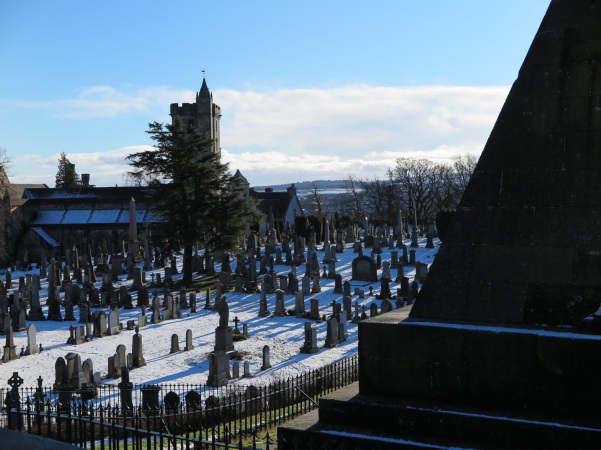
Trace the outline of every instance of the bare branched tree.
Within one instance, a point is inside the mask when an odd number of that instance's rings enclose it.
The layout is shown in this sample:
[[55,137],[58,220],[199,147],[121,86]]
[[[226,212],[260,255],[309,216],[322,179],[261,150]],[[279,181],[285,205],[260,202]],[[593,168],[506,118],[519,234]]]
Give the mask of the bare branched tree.
[[325,214],[324,207],[324,199],[323,195],[319,192],[319,188],[315,182],[311,182],[311,192],[310,196],[315,210],[318,215],[322,215]]
[[434,169],[435,163],[429,160],[423,158],[419,159],[413,158],[397,158],[395,167],[392,170],[394,178],[402,190],[405,204],[411,218],[416,216],[419,221],[424,221],[427,217],[433,213],[432,209],[435,203],[435,198],[436,178],[434,174]]
[[469,153],[453,156],[453,167],[455,175],[455,181],[459,198],[463,194],[475,169],[478,159]]
[[363,180],[358,183],[362,191],[362,199],[365,210],[371,214],[373,219],[385,223],[394,223],[394,218],[399,208],[398,196],[396,190],[396,185],[389,180],[383,180],[376,177],[371,180]]
[[350,173],[345,181],[347,194],[349,210],[350,210],[350,215],[353,220],[358,223],[361,219],[364,213],[363,210],[363,205],[364,193],[360,186],[360,182],[352,175]]

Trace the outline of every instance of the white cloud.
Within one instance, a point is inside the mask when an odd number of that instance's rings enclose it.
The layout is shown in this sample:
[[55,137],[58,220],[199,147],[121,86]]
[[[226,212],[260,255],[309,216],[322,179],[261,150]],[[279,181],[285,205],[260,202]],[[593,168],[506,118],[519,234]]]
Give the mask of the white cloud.
[[263,92],[222,90],[214,92],[224,114],[222,121],[222,144],[228,151],[223,154],[233,168],[240,169],[253,185],[321,178],[343,178],[350,172],[361,178],[383,176],[399,157],[420,157],[445,161],[460,153],[480,154],[509,89],[505,87],[446,87],[442,86],[414,88],[352,86],[343,88],[279,90]]
[[[458,153],[470,152],[479,156],[510,87],[466,87],[432,86],[408,88],[358,85],[334,88],[280,89],[264,91],[220,89],[214,91],[214,100],[222,107],[221,138],[224,160],[228,161],[233,169],[240,169],[253,185],[323,178],[344,178],[350,172],[361,178],[382,176],[398,157],[421,157],[446,161]],[[169,103],[194,102],[194,92],[160,87],[154,87],[128,93],[108,86],[95,86],[80,93],[77,98],[50,102],[20,102],[21,107],[48,109],[50,114],[58,110],[63,118],[89,120],[144,112],[157,111],[164,117],[168,114]],[[92,172],[92,183],[111,185],[123,183],[123,173],[127,170],[125,158],[136,147],[125,147],[101,152],[67,154],[80,173]],[[56,167],[58,154],[36,160],[40,167]]]
[[168,104],[178,102],[189,102],[194,101],[194,91],[179,91],[164,87],[155,87],[144,89],[131,93],[126,93],[109,86],[94,86],[81,91],[76,98],[44,101],[3,101],[21,108],[44,110],[48,111],[51,117],[79,120],[86,120],[102,118],[114,118],[126,114],[132,114],[151,111],[161,108],[168,116]]
[[[71,163],[75,164],[78,174],[87,173],[91,175],[90,183],[99,186],[123,185],[126,172],[129,168],[126,157],[131,154],[151,149],[151,146],[141,145],[139,146],[129,146],[107,151],[103,151],[80,153],[69,153],[67,157]],[[15,183],[45,183],[49,186],[54,187],[56,173],[58,169],[58,161],[61,154],[54,154],[49,156],[27,155],[13,159],[16,166],[27,166],[37,168],[38,174],[25,176],[17,175],[11,177],[11,181]],[[31,172],[19,170],[17,174]]]

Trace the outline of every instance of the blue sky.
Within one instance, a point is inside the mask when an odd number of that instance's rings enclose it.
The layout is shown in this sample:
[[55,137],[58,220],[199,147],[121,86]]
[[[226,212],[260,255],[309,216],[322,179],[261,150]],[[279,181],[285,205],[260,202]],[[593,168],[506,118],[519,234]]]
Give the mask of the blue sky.
[[234,170],[240,168],[253,185],[342,178],[351,173],[359,178],[382,177],[397,157],[412,156],[444,160],[462,152],[479,154],[550,1],[546,0],[470,0],[417,2],[408,0],[361,2],[352,0],[258,1],[93,1],[3,0],[0,4],[0,144],[12,159],[11,178],[14,182],[44,182],[53,187],[59,153],[64,151],[80,173],[92,173],[92,183],[99,185],[123,184],[127,155],[152,145],[145,132],[150,121],[169,122],[169,103],[194,102],[194,92],[200,88],[203,68],[216,103],[222,107],[221,138],[224,158]]

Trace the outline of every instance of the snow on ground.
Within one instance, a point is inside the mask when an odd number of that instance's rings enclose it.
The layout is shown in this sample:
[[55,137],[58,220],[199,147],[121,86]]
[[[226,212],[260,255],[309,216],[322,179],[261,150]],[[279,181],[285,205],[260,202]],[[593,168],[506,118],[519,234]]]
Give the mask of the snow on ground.
[[[323,321],[310,321],[316,326],[319,352],[312,354],[300,354],[299,350],[304,341],[304,325],[308,320],[293,316],[277,317],[258,317],[260,295],[232,292],[226,294],[230,310],[230,320],[232,327],[234,317],[238,317],[240,331],[243,324],[248,324],[249,340],[234,342],[236,350],[242,354],[243,361],[249,361],[252,378],[231,379],[228,384],[266,384],[278,379],[286,379],[357,353],[357,324],[348,322],[348,340],[331,349],[324,347],[327,323]],[[202,291],[197,299],[197,312],[192,314],[188,308],[181,311],[181,318],[148,325],[140,329],[146,366],[130,371],[130,379],[134,384],[151,383],[178,383],[203,384],[207,382],[209,368],[208,355],[213,349],[219,319],[216,311],[203,309],[206,295]],[[24,380],[24,386],[34,387],[39,376],[43,377],[43,386],[54,384],[56,359],[70,352],[78,353],[83,361],[89,358],[93,361],[95,372],[100,372],[103,383],[116,384],[121,380],[105,379],[108,369],[108,358],[115,354],[118,344],[125,344],[128,353],[132,351],[132,337],[135,332],[126,330],[125,325],[129,319],[138,320],[140,309],[120,310],[120,320],[125,328],[118,335],[97,338],[77,346],[66,344],[70,325],[79,325],[78,308],[75,307],[76,322],[34,321],[37,331],[37,343],[43,345],[43,352],[0,365],[0,388],[16,371]],[[342,304],[342,295],[333,293],[334,279],[320,279],[322,292],[305,297],[306,310],[309,311],[309,298],[318,298],[320,315],[331,315],[333,299]],[[341,274],[344,280],[351,280],[352,260],[357,256],[350,245],[341,253],[337,254],[336,272]],[[380,283],[351,281],[351,293],[358,287],[366,292],[364,300],[352,295],[352,301],[368,306],[375,301],[379,308],[382,302],[368,295],[369,287],[373,287],[374,295],[379,292]],[[192,330],[194,350],[170,354],[171,336],[177,333],[180,343],[180,348],[184,349],[186,329]],[[435,239],[436,249],[426,249],[424,238],[416,252],[416,260],[431,265],[440,243]],[[270,345],[271,369],[261,371],[263,345]],[[18,354],[27,343],[26,331],[13,333]],[[286,294],[285,309],[294,309],[295,295]],[[47,292],[47,280],[42,280],[41,303],[45,304]],[[275,294],[267,295],[269,311],[274,312]],[[395,249],[382,248],[382,261],[390,260],[390,251]],[[274,266],[278,274],[289,274],[289,267]],[[415,272],[414,267],[405,267],[405,275],[413,279]],[[24,275],[21,271],[13,274],[13,286],[18,285],[18,277]],[[115,286],[132,284],[123,276]],[[305,272],[305,265],[297,268],[299,280]],[[390,283],[391,292],[396,294],[397,283]],[[324,253],[319,246],[318,257],[321,262]],[[391,279],[396,278],[396,269],[391,269]],[[371,249],[364,249],[368,255]],[[110,310],[106,308],[107,319]],[[43,311],[47,316],[47,306]],[[92,312],[101,310],[95,307]],[[214,292],[211,299],[214,304]],[[235,260],[232,264],[235,271]]]

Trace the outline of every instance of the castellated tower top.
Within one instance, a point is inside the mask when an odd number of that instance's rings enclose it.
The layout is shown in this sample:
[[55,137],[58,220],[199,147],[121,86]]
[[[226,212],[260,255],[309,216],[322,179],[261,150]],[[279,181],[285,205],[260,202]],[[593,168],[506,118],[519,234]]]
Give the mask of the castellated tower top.
[[170,114],[172,118],[172,124],[177,117],[185,124],[195,125],[198,129],[200,133],[210,138],[213,143],[215,153],[221,156],[220,139],[220,126],[221,110],[219,106],[213,103],[213,97],[207,85],[205,77],[203,79],[201,89],[196,95],[196,102],[191,104],[189,103],[184,103],[180,105],[176,103],[170,104]]

